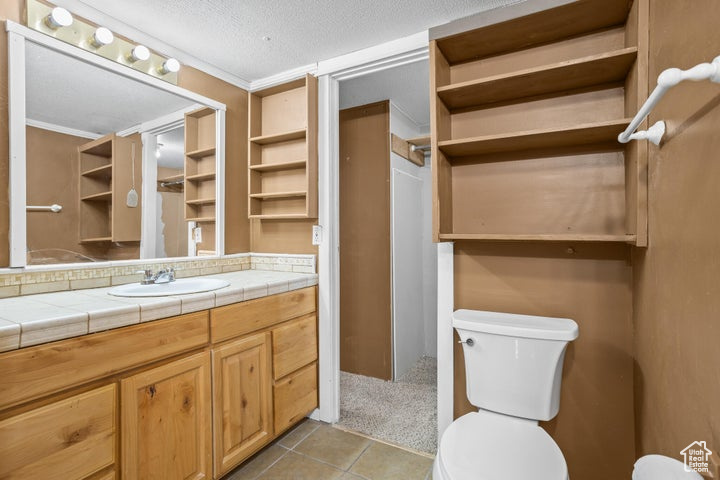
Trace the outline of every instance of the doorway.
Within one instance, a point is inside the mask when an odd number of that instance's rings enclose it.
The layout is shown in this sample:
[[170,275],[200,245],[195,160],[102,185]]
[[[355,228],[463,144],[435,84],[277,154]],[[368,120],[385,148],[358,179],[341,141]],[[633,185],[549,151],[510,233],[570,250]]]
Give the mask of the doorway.
[[397,142],[423,138],[429,130],[428,67],[425,60],[340,82],[339,145],[340,341],[340,426],[407,448],[430,453],[436,450],[437,417],[436,346],[436,251],[431,239],[431,191],[429,157],[418,151],[412,157],[421,159],[421,166],[396,152]]

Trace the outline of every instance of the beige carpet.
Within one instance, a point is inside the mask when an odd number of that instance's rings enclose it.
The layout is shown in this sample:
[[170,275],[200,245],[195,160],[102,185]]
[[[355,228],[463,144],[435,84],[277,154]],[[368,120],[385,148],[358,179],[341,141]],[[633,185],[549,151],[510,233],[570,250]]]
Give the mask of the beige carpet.
[[436,359],[431,357],[422,357],[411,369],[396,382],[387,382],[379,379],[341,372],[340,404],[341,408],[339,426],[362,433],[374,438],[427,453],[435,454],[437,449],[437,395],[436,378],[437,366]]

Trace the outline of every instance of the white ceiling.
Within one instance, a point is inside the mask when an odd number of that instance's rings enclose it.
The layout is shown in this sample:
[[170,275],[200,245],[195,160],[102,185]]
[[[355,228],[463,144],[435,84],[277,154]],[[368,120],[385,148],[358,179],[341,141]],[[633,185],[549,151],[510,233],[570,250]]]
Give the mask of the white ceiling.
[[417,33],[438,25],[482,11],[518,2],[523,0],[249,0],[83,0],[87,5],[235,76],[251,81]]
[[30,42],[26,42],[26,115],[28,119],[101,135],[117,132],[193,105],[190,101],[145,84],[105,70]]
[[340,108],[343,109],[389,99],[404,112],[421,128],[429,125],[430,121],[429,104],[429,65],[427,60],[390,69],[344,81],[340,83]]

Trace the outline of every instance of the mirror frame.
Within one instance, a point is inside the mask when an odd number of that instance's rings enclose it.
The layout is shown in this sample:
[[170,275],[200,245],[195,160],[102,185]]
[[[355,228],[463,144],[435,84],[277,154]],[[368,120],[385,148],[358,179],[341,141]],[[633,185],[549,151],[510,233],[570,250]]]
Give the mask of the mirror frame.
[[[203,104],[216,110],[216,194],[216,202],[215,246],[216,256],[198,257],[178,257],[183,259],[194,258],[212,259],[222,257],[224,253],[224,209],[225,125],[226,105],[211,99],[81,49],[11,21],[6,20],[8,39],[9,179],[9,268],[18,268],[46,270],[50,267],[79,269],[84,268],[97,268],[108,264],[112,261],[34,266],[27,266],[26,198],[26,69],[25,45],[27,41],[37,44],[97,67],[165,91],[199,104]],[[144,243],[141,239],[140,258],[130,262],[146,263],[155,259],[143,258]],[[143,219],[141,231],[145,230],[145,223]],[[147,186],[147,182],[143,182],[143,191]],[[165,257],[159,261],[173,260]]]

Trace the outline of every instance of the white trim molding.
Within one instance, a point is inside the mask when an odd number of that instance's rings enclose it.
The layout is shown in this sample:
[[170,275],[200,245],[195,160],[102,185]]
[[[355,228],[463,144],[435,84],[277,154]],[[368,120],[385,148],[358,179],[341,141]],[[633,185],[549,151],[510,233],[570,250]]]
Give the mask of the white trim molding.
[[22,35],[15,32],[8,32],[8,66],[9,150],[9,232],[9,267],[23,267],[27,261],[26,216],[26,124],[25,41]]
[[438,280],[437,303],[437,362],[438,366],[437,375],[438,441],[446,429],[453,421],[454,389],[453,355],[454,335],[452,324],[452,316],[454,309],[454,243],[449,242],[437,244]]
[[250,91],[253,92],[284,83],[303,77],[307,74],[317,75],[317,63],[310,64],[295,68],[266,77],[250,82]]
[[46,122],[26,118],[26,124],[27,126],[45,130],[72,136],[94,140],[100,138],[102,135],[93,132],[89,132]]

